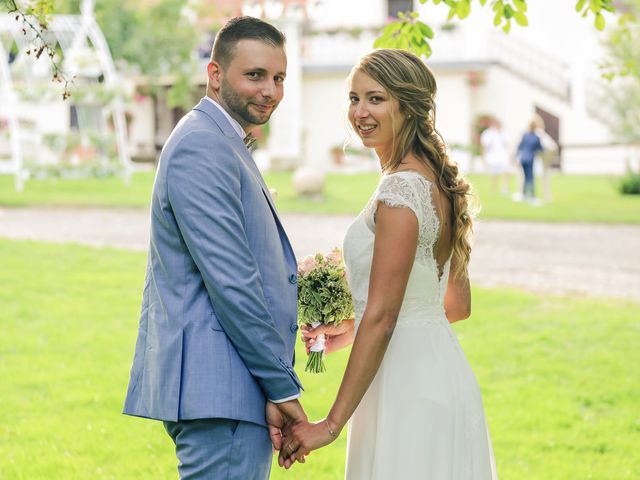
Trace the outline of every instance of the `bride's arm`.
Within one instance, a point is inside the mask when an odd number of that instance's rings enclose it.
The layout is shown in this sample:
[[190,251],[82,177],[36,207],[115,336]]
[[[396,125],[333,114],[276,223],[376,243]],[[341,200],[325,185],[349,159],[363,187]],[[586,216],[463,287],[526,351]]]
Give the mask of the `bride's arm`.
[[414,261],[418,242],[418,222],[414,213],[408,208],[392,208],[381,203],[377,209],[375,241],[367,305],[354,342],[344,376],[335,401],[326,419],[315,424],[301,424],[293,428],[293,437],[291,447],[296,453],[297,458],[334,440],[350,418],[377,373],[394,330]]
[[471,313],[471,295],[468,275],[466,271],[456,275],[456,260],[454,257],[450,268],[451,274],[450,274],[444,300],[444,305],[447,319],[451,323],[461,320],[467,319]]

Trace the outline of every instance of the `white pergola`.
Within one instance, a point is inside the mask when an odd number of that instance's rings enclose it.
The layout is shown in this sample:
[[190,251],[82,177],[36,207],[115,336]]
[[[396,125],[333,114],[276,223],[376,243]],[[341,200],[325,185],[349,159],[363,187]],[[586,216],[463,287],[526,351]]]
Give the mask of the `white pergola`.
[[[118,93],[119,79],[107,44],[103,34],[94,17],[94,0],[82,0],[81,15],[55,15],[43,36],[49,45],[58,46],[62,53],[62,69],[67,78],[94,80],[101,76],[103,86],[116,92],[114,98],[102,108],[109,108],[112,116],[119,160],[128,180],[133,169],[128,146],[127,130],[122,96]],[[0,174],[10,174],[15,176],[16,189],[21,190],[29,173],[25,168],[21,143],[21,128],[18,118],[19,95],[15,87],[18,77],[22,83],[46,85],[52,90],[59,89],[57,83],[51,83],[52,70],[51,62],[46,53],[38,59],[26,53],[33,41],[35,34],[26,28],[26,36],[23,31],[23,25],[10,15],[1,15],[0,20],[0,121],[5,122],[9,140],[9,159],[0,157]],[[91,66],[81,64],[80,57],[91,58]],[[11,58],[13,44],[18,48],[15,57]],[[70,90],[73,96],[73,84]]]

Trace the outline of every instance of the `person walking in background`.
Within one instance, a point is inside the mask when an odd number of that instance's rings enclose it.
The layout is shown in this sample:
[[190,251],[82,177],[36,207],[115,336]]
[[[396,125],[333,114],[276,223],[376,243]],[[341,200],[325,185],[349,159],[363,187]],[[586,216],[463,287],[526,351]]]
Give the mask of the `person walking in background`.
[[500,121],[496,119],[492,119],[489,127],[484,130],[480,137],[480,142],[483,159],[488,172],[491,176],[492,180],[492,187],[494,191],[499,191],[504,195],[509,195],[509,173],[510,169],[509,140],[507,136],[502,130]]
[[534,162],[536,155],[544,150],[542,146],[540,138],[536,133],[538,126],[535,121],[531,121],[529,125],[529,129],[522,137],[517,149],[517,154],[523,170],[524,178],[522,193],[524,200],[534,205],[540,205],[539,201],[535,196],[534,166]]

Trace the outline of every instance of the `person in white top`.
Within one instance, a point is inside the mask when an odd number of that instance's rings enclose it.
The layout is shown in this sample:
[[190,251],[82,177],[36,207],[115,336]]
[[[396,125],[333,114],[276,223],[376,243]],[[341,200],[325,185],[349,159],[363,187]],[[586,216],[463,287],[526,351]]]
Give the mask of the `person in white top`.
[[492,185],[495,192],[500,188],[501,193],[507,195],[509,191],[510,163],[510,156],[509,152],[510,144],[509,139],[506,134],[502,131],[501,124],[497,119],[492,119],[490,126],[482,132],[480,139],[481,148],[484,162],[488,172],[492,178]]

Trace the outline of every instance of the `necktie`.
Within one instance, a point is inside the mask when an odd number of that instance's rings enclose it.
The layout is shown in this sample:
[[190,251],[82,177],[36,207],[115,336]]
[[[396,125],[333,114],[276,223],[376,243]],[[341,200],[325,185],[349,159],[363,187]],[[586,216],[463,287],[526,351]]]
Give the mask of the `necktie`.
[[256,139],[253,135],[252,133],[248,133],[244,138],[243,140],[245,145],[250,152],[254,151],[255,149],[255,145]]

